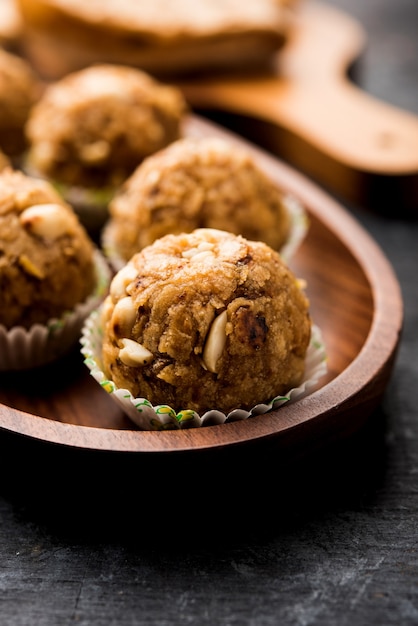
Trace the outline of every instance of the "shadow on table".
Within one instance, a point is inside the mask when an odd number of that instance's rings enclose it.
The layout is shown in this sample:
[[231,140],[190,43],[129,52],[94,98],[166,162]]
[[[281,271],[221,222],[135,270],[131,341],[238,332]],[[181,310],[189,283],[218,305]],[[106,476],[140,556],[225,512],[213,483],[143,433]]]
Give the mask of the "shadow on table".
[[181,545],[197,543],[207,545],[246,541],[256,537],[267,539],[332,513],[368,507],[385,480],[386,464],[386,447],[385,442],[386,418],[380,407],[371,417],[361,431],[350,438],[311,456],[284,463],[272,452],[246,450],[217,457],[216,468],[212,460],[199,456],[162,468],[156,463],[142,467],[135,464],[135,457],[125,455],[117,459],[102,455],[69,452],[59,447],[47,449],[26,440],[17,442],[3,432],[0,438],[0,468],[3,478],[0,484],[0,494],[12,504],[19,519],[39,525],[62,540],[84,542],[144,542],[145,549],[149,539],[158,538],[159,544]]

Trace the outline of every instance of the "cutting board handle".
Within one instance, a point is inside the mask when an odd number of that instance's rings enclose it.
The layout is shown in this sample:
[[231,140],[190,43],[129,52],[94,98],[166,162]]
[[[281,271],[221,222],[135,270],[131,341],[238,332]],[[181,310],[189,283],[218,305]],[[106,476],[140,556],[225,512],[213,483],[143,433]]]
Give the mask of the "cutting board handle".
[[308,2],[301,6],[292,35],[285,47],[277,56],[275,71],[265,75],[232,77],[192,81],[181,86],[192,107],[199,109],[212,109],[229,112],[247,118],[238,130],[276,153],[329,187],[353,200],[381,206],[397,202],[409,210],[418,210],[418,117],[378,100],[355,85],[348,76],[349,69],[362,53],[366,43],[366,36],[361,25],[347,14],[321,3]]

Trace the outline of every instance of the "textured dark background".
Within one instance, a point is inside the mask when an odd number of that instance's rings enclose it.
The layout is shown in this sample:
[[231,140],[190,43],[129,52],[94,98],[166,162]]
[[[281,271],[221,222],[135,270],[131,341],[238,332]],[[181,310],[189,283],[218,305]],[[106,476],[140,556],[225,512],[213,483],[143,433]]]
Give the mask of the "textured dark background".
[[[216,501],[216,485],[210,507],[186,506],[184,501],[153,516],[152,505],[126,511],[115,507],[115,491],[110,491],[98,509],[87,498],[77,501],[77,484],[65,494],[54,491],[55,467],[50,468],[47,497],[43,483],[29,497],[13,484],[13,474],[19,466],[30,475],[38,462],[28,449],[18,447],[13,464],[7,456],[0,467],[0,626],[37,625],[67,625],[196,624],[312,626],[410,626],[418,623],[418,223],[389,218],[346,204],[385,251],[400,281],[405,305],[405,326],[395,370],[382,403],[364,433],[339,448],[277,477],[277,489],[268,489],[268,501],[257,499],[250,506],[234,509]],[[418,0],[335,0],[331,2],[361,20],[368,34],[368,46],[363,56],[359,76],[362,87],[375,96],[418,115]],[[168,476],[154,484],[158,498],[188,491],[186,476]],[[233,490],[245,480],[230,468],[224,480]],[[145,477],[140,476],[130,495],[140,506],[143,502],[141,484]],[[92,466],[87,480],[96,485],[104,479],[99,468]],[[69,468],[81,460],[68,457]],[[249,472],[257,459],[249,459]]]

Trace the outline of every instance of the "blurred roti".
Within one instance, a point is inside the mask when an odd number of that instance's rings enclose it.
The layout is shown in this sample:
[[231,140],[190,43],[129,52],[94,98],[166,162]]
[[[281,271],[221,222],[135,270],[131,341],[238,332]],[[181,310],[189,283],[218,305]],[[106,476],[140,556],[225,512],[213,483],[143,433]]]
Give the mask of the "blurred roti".
[[16,0],[21,13],[27,54],[42,73],[53,78],[96,62],[123,63],[137,66],[151,73],[168,76],[206,70],[254,66],[267,61],[285,42],[289,26],[289,0],[87,0]]

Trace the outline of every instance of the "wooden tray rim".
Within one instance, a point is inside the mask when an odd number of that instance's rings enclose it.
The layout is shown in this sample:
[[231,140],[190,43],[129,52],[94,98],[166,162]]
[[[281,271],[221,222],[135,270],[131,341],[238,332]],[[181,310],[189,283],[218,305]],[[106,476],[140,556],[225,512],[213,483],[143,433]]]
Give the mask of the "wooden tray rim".
[[330,413],[335,414],[376,378],[387,364],[392,361],[397,351],[403,324],[403,304],[400,288],[392,266],[379,246],[352,215],[317,185],[279,159],[239,137],[193,114],[187,121],[188,130],[193,134],[210,133],[225,136],[253,151],[273,177],[290,193],[294,194],[306,207],[308,214],[312,214],[334,234],[358,262],[369,282],[374,305],[372,322],[366,341],[356,358],[334,379],[305,398],[262,416],[243,421],[197,429],[157,432],[100,428],[60,422],[22,411],[0,403],[0,429],[42,441],[82,449],[139,453],[181,452],[219,448],[257,441],[272,437]]

